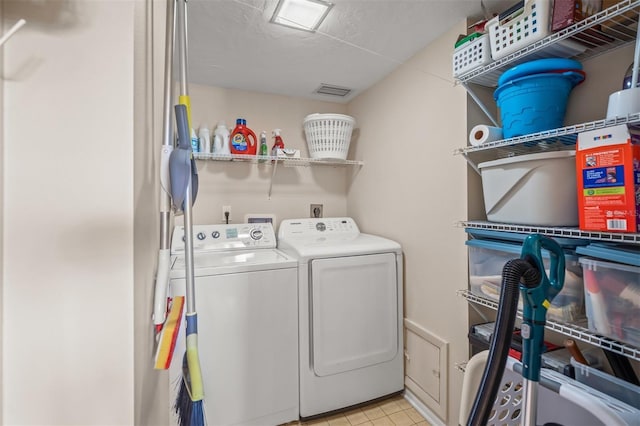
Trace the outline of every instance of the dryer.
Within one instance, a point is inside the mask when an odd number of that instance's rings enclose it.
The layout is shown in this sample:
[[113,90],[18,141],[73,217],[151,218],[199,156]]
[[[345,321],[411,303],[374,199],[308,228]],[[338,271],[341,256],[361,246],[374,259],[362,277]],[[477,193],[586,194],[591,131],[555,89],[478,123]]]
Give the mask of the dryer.
[[[271,223],[230,225],[194,225],[194,264],[196,309],[198,316],[198,344],[204,388],[204,406],[207,425],[277,425],[298,419],[298,360],[297,263],[295,259],[276,249],[276,237]],[[170,290],[172,295],[185,295],[184,227],[175,227],[172,238],[172,266],[170,274]],[[173,408],[182,375],[182,360],[185,350],[183,320],[170,370],[170,391],[169,403],[172,410],[170,424],[176,424],[177,420]]]
[[278,235],[278,248],[298,259],[300,416],[304,418],[340,409],[402,391],[404,387],[403,356],[403,307],[402,252],[399,243],[377,236],[362,233],[352,218],[282,220]]

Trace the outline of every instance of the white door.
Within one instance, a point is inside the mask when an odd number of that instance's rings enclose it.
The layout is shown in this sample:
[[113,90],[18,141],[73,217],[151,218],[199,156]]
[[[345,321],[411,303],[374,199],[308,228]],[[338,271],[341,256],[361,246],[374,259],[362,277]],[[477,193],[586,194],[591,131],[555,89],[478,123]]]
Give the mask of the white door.
[[391,253],[311,260],[310,300],[311,316],[311,349],[313,370],[317,376],[327,376],[385,362],[394,358],[398,351],[398,316],[397,307],[398,287],[395,254]]

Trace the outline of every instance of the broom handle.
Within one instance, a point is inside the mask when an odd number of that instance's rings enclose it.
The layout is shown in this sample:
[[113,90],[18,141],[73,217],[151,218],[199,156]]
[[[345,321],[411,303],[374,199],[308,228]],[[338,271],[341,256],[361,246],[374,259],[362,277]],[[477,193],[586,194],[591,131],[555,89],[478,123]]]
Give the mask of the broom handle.
[[[192,181],[190,172],[185,196],[184,207],[185,243],[186,290],[186,314],[192,314],[196,312],[195,301],[195,284],[193,254],[193,234],[192,211]],[[187,63],[188,59],[187,52],[188,45],[187,34],[187,7],[186,0],[180,0],[181,23],[180,40],[180,58],[179,62],[180,82],[180,103],[186,103],[188,129],[191,128],[190,106],[188,100],[187,71]]]

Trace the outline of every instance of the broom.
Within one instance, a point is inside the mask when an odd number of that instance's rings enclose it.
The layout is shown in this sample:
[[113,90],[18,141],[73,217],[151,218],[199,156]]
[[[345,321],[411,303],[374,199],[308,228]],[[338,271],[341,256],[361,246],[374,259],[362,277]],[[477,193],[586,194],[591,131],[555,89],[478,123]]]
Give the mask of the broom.
[[183,378],[181,382],[175,408],[181,426],[195,426],[204,425],[203,399],[204,395],[197,343],[197,314],[195,308],[195,292],[193,254],[193,231],[191,207],[197,188],[197,174],[192,156],[190,138],[188,127],[187,110],[185,105],[175,105],[179,143],[178,148],[172,152],[170,160],[171,180],[172,191],[178,191],[173,198],[174,204],[183,208],[184,216],[186,287],[186,352],[183,361]]

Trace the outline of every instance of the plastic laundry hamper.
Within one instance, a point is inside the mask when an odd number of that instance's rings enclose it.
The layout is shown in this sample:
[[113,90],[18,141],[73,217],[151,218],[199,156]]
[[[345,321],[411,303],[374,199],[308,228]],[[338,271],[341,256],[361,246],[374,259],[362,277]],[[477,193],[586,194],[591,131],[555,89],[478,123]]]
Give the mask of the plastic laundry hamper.
[[308,146],[310,157],[314,159],[328,159],[346,160],[350,144],[352,132],[355,125],[355,118],[341,114],[320,114],[316,113],[307,116],[304,120],[304,128]]

